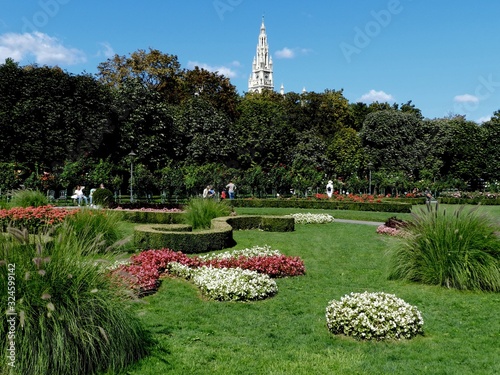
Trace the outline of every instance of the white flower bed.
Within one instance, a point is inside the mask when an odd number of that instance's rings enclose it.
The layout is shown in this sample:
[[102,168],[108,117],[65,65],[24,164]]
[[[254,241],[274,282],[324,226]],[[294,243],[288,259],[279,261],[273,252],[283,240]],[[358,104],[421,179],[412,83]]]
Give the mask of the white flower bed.
[[254,246],[254,247],[241,250],[228,251],[221,253],[215,254],[213,253],[200,256],[198,257],[202,260],[221,259],[238,258],[242,256],[249,258],[254,257],[279,256],[283,254],[278,250],[272,250],[268,244],[263,246]]
[[328,214],[323,214],[301,213],[297,213],[295,214],[291,214],[288,216],[292,216],[295,220],[295,224],[319,224],[330,223],[334,221],[334,217]]
[[260,274],[254,271],[239,269],[241,268],[216,268],[203,266],[203,267],[193,269],[174,262],[168,265],[169,272],[174,275],[192,280],[200,289],[203,295],[211,299],[221,301],[237,301],[260,300],[267,298],[277,293],[277,283],[266,274]]
[[421,314],[417,308],[398,298],[394,295],[381,292],[375,293],[363,292],[365,293],[352,293],[341,298],[340,301],[334,300],[330,301],[326,309],[326,317],[328,329],[335,334],[342,334],[355,337],[355,338],[369,340],[374,339],[378,340],[389,339],[409,339],[417,335],[423,333],[423,320]]

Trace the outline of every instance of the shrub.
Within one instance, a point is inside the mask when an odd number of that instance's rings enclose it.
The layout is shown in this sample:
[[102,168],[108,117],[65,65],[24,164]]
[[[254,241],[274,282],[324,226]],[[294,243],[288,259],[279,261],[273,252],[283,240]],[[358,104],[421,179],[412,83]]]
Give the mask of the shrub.
[[192,198],[189,202],[187,207],[186,218],[187,223],[191,225],[195,229],[203,229],[210,228],[211,220],[217,217],[228,216],[231,211],[230,207],[224,202],[218,202],[213,199]]
[[114,197],[113,193],[109,190],[104,188],[98,188],[92,195],[92,203],[95,205],[100,206],[104,208],[110,207],[114,202]]
[[394,295],[381,292],[375,293],[363,292],[365,293],[353,293],[343,296],[340,301],[334,300],[330,301],[326,309],[326,317],[328,329],[334,334],[342,334],[353,337],[357,339],[369,340],[398,339],[409,339],[419,334],[423,334],[423,320],[421,314],[417,308],[408,304]]
[[[8,264],[9,274],[0,272],[0,288],[5,291],[14,286],[12,294],[0,293],[1,306],[8,306],[15,315],[15,367],[16,373],[37,375],[54,374],[78,375],[83,374],[94,374],[109,371],[117,374],[132,362],[146,355],[151,341],[136,315],[130,309],[130,301],[111,281],[96,262],[84,258],[83,254],[95,254],[98,248],[95,241],[82,240],[75,235],[76,228],[66,221],[55,240],[46,243],[36,242],[17,229],[10,230],[11,236],[0,236],[0,258],[4,267]],[[10,345],[7,333],[10,327],[4,318],[0,326],[0,345],[3,349]],[[0,366],[6,368],[6,355],[1,355]],[[15,304],[8,304],[8,296],[15,296]]]
[[45,206],[49,204],[48,199],[46,195],[39,191],[35,190],[25,189],[27,190],[15,190],[12,194],[9,204],[10,207],[34,207]]
[[394,248],[392,253],[390,278],[413,281],[459,289],[494,291],[500,291],[500,239],[498,235],[498,226],[487,216],[478,214],[476,208],[465,210],[463,206],[450,214],[445,210],[430,212],[421,210],[415,214],[405,230],[406,234],[400,244]]

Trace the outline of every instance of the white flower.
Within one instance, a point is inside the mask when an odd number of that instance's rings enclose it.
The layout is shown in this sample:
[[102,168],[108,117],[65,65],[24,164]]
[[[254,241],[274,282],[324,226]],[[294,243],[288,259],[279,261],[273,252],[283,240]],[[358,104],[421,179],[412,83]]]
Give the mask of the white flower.
[[404,338],[409,339],[418,334],[423,334],[423,320],[420,311],[415,307],[398,298],[394,295],[381,292],[373,293],[363,292],[365,293],[353,293],[344,296],[338,301],[334,300],[330,301],[326,309],[326,317],[328,329],[335,334],[343,334],[362,339],[400,339]]
[[242,250],[238,250],[228,251],[221,253],[216,254],[212,253],[200,256],[198,257],[202,260],[223,259],[238,258],[242,256],[248,258],[257,257],[279,256],[283,254],[278,250],[272,250],[270,246],[265,245],[263,246],[255,246],[251,248],[247,248]]
[[295,214],[291,214],[287,216],[292,216],[295,220],[296,225],[297,224],[317,224],[330,223],[334,221],[334,217],[328,214],[323,214],[301,213],[297,213]]
[[168,267],[171,274],[192,280],[196,286],[198,286],[203,294],[210,299],[222,301],[238,301],[259,300],[267,298],[277,293],[277,286],[275,281],[265,274],[260,274],[254,271],[237,268],[216,268],[203,266],[199,268],[191,269],[178,263],[170,263]]

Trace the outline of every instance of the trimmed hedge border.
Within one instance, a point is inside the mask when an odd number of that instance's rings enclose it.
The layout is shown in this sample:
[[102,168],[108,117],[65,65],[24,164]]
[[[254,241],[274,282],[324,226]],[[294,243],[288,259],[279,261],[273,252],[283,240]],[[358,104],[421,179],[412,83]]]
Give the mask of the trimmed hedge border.
[[184,221],[183,212],[167,212],[155,211],[133,210],[111,210],[114,212],[120,212],[123,216],[123,220],[125,221],[137,223],[144,223],[173,224],[182,224]]
[[294,218],[281,216],[260,216],[246,215],[237,217],[220,217],[211,220],[211,229],[192,232],[191,226],[178,224],[177,225],[165,224],[143,224],[137,225],[134,229],[134,244],[139,250],[168,248],[175,251],[181,251],[188,254],[199,253],[222,249],[231,247],[235,245],[233,237],[233,229],[237,230],[244,229],[259,229],[267,231],[288,232],[294,230]]
[[445,204],[451,204],[462,205],[466,204],[475,205],[500,205],[500,199],[496,199],[494,198],[490,199],[484,198],[463,198],[445,197],[441,197],[438,199],[440,203]]
[[233,200],[228,200],[229,204],[235,207],[262,207],[285,208],[327,209],[348,210],[385,212],[406,213],[411,213],[412,204],[408,203],[389,203],[385,202],[381,203],[368,203],[350,202],[338,201],[298,199],[235,199]]

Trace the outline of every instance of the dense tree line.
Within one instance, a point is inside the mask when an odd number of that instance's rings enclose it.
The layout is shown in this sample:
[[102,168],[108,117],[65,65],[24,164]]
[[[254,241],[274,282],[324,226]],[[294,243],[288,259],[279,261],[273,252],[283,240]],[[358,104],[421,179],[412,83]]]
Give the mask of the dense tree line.
[[[327,90],[322,93],[309,92],[280,94],[271,91],[239,95],[227,77],[198,68],[191,70],[182,69],[176,57],[152,49],[136,51],[128,56],[117,56],[100,64],[97,75],[72,75],[56,67],[20,65],[8,58],[0,67],[0,187],[3,191],[21,186],[44,189],[70,189],[77,184],[96,185],[103,183],[126,194],[130,182],[129,165],[134,164],[134,190],[141,195],[162,192],[168,197],[199,193],[207,183],[221,188],[232,178],[243,192],[254,194],[323,191],[327,180],[334,180],[338,189],[351,192],[367,192],[369,182],[379,192],[402,192],[431,187],[438,190],[446,188],[473,189],[498,186],[500,179],[500,112],[496,112],[490,121],[479,125],[460,116],[432,119],[423,118],[421,111],[410,102],[401,104],[375,103],[349,103],[341,91]],[[137,156],[129,157],[132,150]]]

